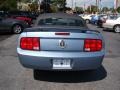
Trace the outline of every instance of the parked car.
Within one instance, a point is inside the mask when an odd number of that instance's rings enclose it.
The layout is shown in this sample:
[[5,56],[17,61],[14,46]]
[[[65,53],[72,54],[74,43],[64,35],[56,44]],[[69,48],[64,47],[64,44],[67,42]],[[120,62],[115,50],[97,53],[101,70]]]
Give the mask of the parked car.
[[91,18],[90,23],[96,25],[97,25],[97,24],[99,17],[98,15],[93,15]]
[[12,18],[24,21],[25,23],[26,21],[26,25],[27,23],[30,27],[33,23],[33,22],[31,18],[24,16],[13,16],[15,17],[10,17]]
[[34,69],[35,72],[41,70],[53,70],[51,71],[60,70],[67,71],[86,70],[92,70],[96,69],[101,66],[105,53],[105,47],[104,40],[100,32],[88,29],[88,28],[85,22],[81,17],[62,13],[58,13],[54,14],[53,13],[49,14],[44,14],[40,15],[36,22],[34,27],[26,29],[23,33],[21,33],[19,38],[18,41],[17,51],[19,59],[22,65],[25,67]]
[[102,27],[103,23],[105,23],[108,17],[107,15],[99,15],[98,17],[97,26],[102,28],[103,26]]
[[118,15],[114,15],[116,16],[110,15],[112,16],[108,16],[110,17],[106,20],[107,21],[103,23],[103,27],[104,31],[105,29],[115,31],[113,32],[120,33],[120,16]]
[[89,14],[91,15],[79,15],[87,22],[85,23],[90,23],[90,21],[93,15]]
[[24,28],[28,27],[28,25],[23,21],[9,18],[6,18],[0,17],[0,32],[11,32],[17,34],[18,34],[22,32]]
[[10,16],[14,17],[18,16],[16,17],[21,16],[22,18],[22,16],[30,18],[33,20],[35,20],[37,18],[38,14],[38,13],[31,12],[27,11],[10,11],[9,14]]

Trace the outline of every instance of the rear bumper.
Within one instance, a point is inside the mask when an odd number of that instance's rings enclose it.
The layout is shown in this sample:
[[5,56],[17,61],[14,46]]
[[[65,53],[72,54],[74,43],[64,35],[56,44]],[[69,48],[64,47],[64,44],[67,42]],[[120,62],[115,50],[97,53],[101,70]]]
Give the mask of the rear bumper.
[[[87,70],[96,69],[101,66],[104,56],[105,52],[104,54],[104,50],[100,52],[89,53],[87,52],[83,53],[73,52],[49,52],[45,51],[37,52],[34,53],[33,51],[26,51],[19,49],[17,49],[19,58],[22,65],[25,67],[33,69],[46,70],[55,70],[57,69],[53,69],[53,67],[52,60],[55,59],[71,59],[71,69],[69,69],[70,71],[81,70]],[[63,70],[65,70],[64,68]]]

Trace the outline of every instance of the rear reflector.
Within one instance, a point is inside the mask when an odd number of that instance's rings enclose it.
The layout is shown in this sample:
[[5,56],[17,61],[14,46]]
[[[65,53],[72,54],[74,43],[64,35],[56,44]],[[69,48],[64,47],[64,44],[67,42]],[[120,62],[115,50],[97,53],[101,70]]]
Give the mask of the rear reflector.
[[84,44],[84,51],[89,52],[101,51],[102,47],[102,40],[96,39],[85,39]]
[[70,35],[70,33],[68,32],[56,32],[55,35]]
[[35,51],[40,50],[40,39],[37,37],[23,37],[22,39],[21,37],[20,44],[20,48],[26,50],[37,50]]

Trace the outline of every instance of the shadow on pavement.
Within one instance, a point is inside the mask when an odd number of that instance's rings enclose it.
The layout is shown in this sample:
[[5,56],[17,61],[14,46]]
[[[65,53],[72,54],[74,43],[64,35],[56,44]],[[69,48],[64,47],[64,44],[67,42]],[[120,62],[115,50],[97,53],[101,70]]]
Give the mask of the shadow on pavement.
[[36,71],[36,73],[34,70],[34,78],[35,80],[44,81],[52,82],[63,83],[76,83],[85,82],[89,82],[96,81],[104,79],[107,75],[107,73],[104,67],[102,65],[101,67],[94,71],[82,71],[72,72],[74,71],[70,72],[62,72],[48,71],[38,71],[40,72]]
[[108,32],[114,32],[114,30],[103,29],[103,31]]
[[12,34],[10,33],[0,33],[0,41],[2,41],[12,36]]

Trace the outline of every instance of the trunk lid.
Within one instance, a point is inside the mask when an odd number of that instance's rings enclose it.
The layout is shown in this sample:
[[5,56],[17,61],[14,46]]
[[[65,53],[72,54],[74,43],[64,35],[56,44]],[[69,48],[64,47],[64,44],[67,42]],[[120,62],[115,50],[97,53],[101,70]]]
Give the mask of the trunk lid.
[[[44,30],[32,32],[27,32],[27,37],[40,37],[40,50],[43,51],[66,51],[77,52],[75,51],[80,52],[82,52],[84,49],[84,40],[87,38],[96,39],[100,38],[98,36],[98,32],[95,32],[91,31],[87,32],[84,30],[78,30],[74,29],[74,30],[71,29],[67,30],[69,29],[65,30],[61,29],[62,30],[55,30],[51,29],[53,30],[46,30],[46,31]],[[57,33],[69,33],[69,35],[62,35],[64,34],[60,35],[56,34]]]

